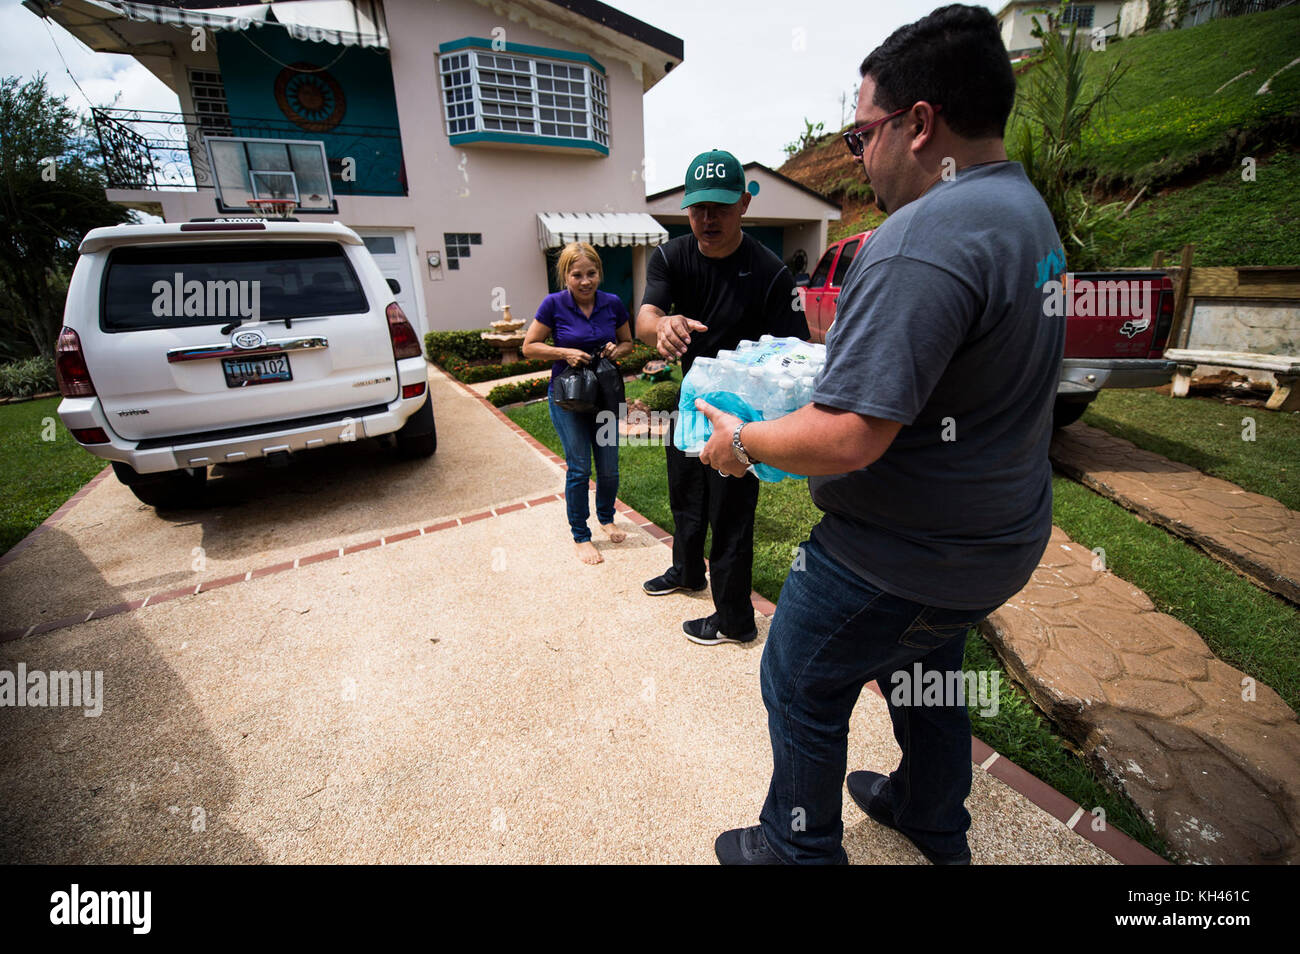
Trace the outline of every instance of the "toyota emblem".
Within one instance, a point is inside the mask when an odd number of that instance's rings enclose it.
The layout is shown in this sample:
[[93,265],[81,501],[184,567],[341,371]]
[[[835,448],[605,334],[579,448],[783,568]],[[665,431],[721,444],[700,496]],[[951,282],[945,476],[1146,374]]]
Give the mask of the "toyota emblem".
[[266,344],[266,337],[261,331],[255,330],[246,330],[235,333],[231,339],[234,346],[242,350],[249,350],[261,347]]

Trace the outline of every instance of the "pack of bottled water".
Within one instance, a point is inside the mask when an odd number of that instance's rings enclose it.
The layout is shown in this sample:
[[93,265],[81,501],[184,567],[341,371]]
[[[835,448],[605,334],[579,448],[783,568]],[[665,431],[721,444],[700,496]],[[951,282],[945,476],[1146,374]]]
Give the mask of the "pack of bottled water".
[[[712,427],[707,418],[695,408],[695,399],[702,398],[710,404],[747,422],[777,419],[810,403],[816,380],[825,362],[825,346],[793,338],[776,338],[766,334],[757,341],[741,341],[735,350],[721,350],[715,358],[697,358],[682,383],[675,445],[689,456],[698,456],[711,435]],[[800,477],[759,462],[749,469],[761,479],[772,482]]]

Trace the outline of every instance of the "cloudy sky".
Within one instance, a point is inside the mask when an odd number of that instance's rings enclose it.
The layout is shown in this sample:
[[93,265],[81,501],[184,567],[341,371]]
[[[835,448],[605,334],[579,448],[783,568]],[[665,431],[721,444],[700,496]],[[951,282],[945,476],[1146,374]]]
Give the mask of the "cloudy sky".
[[[685,61],[645,96],[645,118],[648,192],[678,186],[692,155],[716,146],[733,152],[744,162],[756,160],[775,167],[785,159],[782,148],[804,129],[804,117],[837,129],[845,115],[839,97],[857,90],[857,64],[895,28],[929,13],[941,0],[889,0],[885,2],[848,2],[844,0],[614,0],[610,5],[685,40]],[[176,96],[131,57],[93,53],[56,24],[37,18],[14,0],[0,0],[0,58],[3,74],[27,77],[44,71],[52,88],[79,108],[113,103],[140,109],[176,110]]]

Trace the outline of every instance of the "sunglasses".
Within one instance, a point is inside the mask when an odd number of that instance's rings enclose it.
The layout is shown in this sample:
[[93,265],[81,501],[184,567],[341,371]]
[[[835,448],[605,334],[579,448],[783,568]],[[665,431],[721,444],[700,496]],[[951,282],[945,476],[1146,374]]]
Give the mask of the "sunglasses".
[[[913,107],[909,106],[895,111],[881,118],[842,134],[845,143],[850,152],[855,158],[859,158],[863,155],[865,148],[865,141],[863,134],[882,124],[907,112]],[[934,105],[933,108],[936,113],[942,110],[942,105]]]

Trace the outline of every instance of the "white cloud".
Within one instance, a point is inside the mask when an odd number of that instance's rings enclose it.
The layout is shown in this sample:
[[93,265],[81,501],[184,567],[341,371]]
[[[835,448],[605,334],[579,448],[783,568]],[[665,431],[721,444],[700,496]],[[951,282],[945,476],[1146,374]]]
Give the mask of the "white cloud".
[[18,75],[25,81],[40,73],[47,74],[47,86],[58,95],[67,95],[69,107],[85,112],[90,105],[109,106],[117,97],[120,106],[139,109],[175,111],[179,109],[177,97],[167,86],[133,58],[125,55],[93,52],[54,21],[42,20],[16,2],[0,9],[0,59],[4,76]]
[[[716,147],[730,151],[743,162],[758,161],[775,168],[785,160],[782,145],[795,140],[805,127],[804,118],[824,124],[824,133],[839,129],[843,117],[838,93],[854,94],[859,83],[858,67],[864,57],[898,27],[914,21],[942,5],[941,0],[893,0],[887,3],[848,3],[843,0],[758,0],[703,3],[698,0],[610,0],[613,7],[684,40],[685,61],[645,96],[646,151],[653,160],[654,177],[646,184],[650,193],[680,185],[689,161],[698,153]],[[796,49],[796,40],[802,40],[804,49]]]

